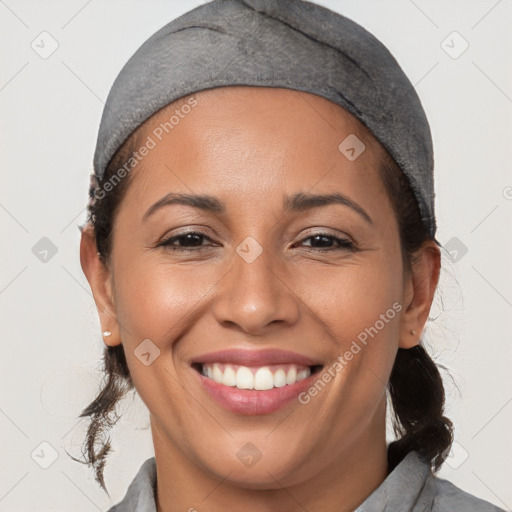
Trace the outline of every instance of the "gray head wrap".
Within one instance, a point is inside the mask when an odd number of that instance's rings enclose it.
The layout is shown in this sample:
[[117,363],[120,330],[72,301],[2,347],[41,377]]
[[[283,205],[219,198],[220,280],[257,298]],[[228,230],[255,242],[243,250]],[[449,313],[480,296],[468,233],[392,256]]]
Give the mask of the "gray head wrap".
[[110,91],[102,116],[94,158],[94,171],[98,179],[102,177],[110,160],[132,132],[156,112],[173,101],[200,90],[231,85],[278,87],[304,91],[321,96],[345,108],[365,125],[388,151],[409,180],[418,203],[423,222],[432,238],[436,230],[434,210],[433,153],[430,129],[425,113],[414,88],[395,59],[381,42],[358,24],[330,10],[303,0],[215,0],[190,11],[170,22],[148,39],[127,62],[117,77]]

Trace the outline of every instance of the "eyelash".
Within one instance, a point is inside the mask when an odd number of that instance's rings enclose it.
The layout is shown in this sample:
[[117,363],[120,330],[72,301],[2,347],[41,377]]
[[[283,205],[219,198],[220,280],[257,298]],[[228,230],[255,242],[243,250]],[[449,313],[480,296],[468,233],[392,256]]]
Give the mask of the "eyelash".
[[[208,236],[200,232],[190,231],[164,240],[157,244],[157,248],[161,246],[168,250],[186,252],[191,252],[205,249],[205,246],[200,246],[192,248],[171,246],[171,243],[189,235],[197,235],[205,239],[211,240]],[[335,237],[335,236],[325,233],[316,233],[301,240],[302,241],[317,237],[323,237],[331,239],[338,243],[338,247],[317,248],[311,247],[312,249],[320,252],[324,252],[336,250],[344,250],[355,251],[356,249],[354,243],[347,239]]]

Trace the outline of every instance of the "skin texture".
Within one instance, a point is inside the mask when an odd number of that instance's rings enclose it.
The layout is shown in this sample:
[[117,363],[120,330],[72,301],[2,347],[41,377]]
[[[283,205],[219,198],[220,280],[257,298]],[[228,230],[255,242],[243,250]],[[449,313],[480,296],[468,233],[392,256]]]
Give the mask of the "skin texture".
[[[158,511],[208,510],[281,511],[352,511],[387,477],[385,425],[386,387],[398,347],[409,348],[417,344],[427,319],[439,275],[440,255],[433,241],[423,246],[410,274],[403,268],[397,220],[377,169],[384,150],[362,124],[342,108],[321,97],[288,89],[229,87],[196,93],[197,106],[137,165],[115,220],[112,255],[106,268],[100,263],[90,227],[82,233],[81,264],[93,292],[103,330],[113,331],[104,343],[114,346],[122,343],[137,391],[149,409],[157,465]],[[295,401],[273,414],[249,416],[229,412],[218,406],[198,384],[197,372],[188,363],[194,356],[225,348],[279,348],[304,354],[329,365],[346,352],[357,335],[376,322],[396,302],[403,308],[306,406]],[[302,191],[317,194],[342,193],[358,204],[371,216],[371,224],[350,207],[336,204],[285,214],[282,197]],[[182,205],[165,206],[142,222],[148,208],[169,192],[212,194],[226,204],[225,213],[213,213]],[[185,231],[202,232],[206,237],[187,243],[195,252],[178,252],[155,244]],[[367,148],[355,161],[349,161],[337,147],[350,134],[356,134]],[[133,351],[147,337],[160,349],[160,355],[149,367],[142,364]],[[264,250],[256,260],[248,264],[235,250],[250,235]],[[137,133],[140,143],[177,108],[172,104],[156,114]],[[247,467],[236,455],[250,441],[263,455],[255,465]],[[339,248],[334,239],[316,241],[308,237],[324,233],[353,241],[357,249]],[[174,243],[175,247],[187,247],[186,239]]]

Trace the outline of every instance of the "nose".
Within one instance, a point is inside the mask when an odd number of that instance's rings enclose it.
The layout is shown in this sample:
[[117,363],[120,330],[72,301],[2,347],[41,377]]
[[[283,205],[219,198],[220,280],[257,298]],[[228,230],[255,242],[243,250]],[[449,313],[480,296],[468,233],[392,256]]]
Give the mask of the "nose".
[[234,254],[232,267],[218,284],[216,299],[213,306],[213,313],[219,323],[226,327],[235,326],[245,333],[257,336],[261,336],[268,332],[270,324],[278,324],[290,326],[298,321],[300,314],[300,299],[294,291],[292,274],[286,271],[283,263],[278,261],[268,250],[264,249],[262,253],[252,262],[247,261],[237,253]]

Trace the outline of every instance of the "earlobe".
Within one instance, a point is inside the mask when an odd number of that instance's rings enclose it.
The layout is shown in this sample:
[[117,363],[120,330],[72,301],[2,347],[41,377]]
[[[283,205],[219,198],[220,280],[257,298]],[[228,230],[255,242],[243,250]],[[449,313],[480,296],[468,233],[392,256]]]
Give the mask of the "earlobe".
[[407,277],[404,287],[404,314],[402,318],[401,332],[399,344],[400,348],[408,349],[419,344],[421,336],[427,321],[439,279],[441,254],[437,246],[434,241],[427,241],[417,253],[410,272]]
[[110,330],[103,330],[102,335],[105,345],[110,346],[115,346],[120,344],[121,342],[118,330],[116,328],[116,334],[114,337],[114,333]]
[[117,345],[121,343],[116,315],[116,310],[111,288],[111,278],[110,273],[101,260],[97,248],[94,234],[93,225],[87,224],[82,230],[80,246],[80,261],[82,269],[89,283],[99,316],[104,341],[106,345],[113,346]]

